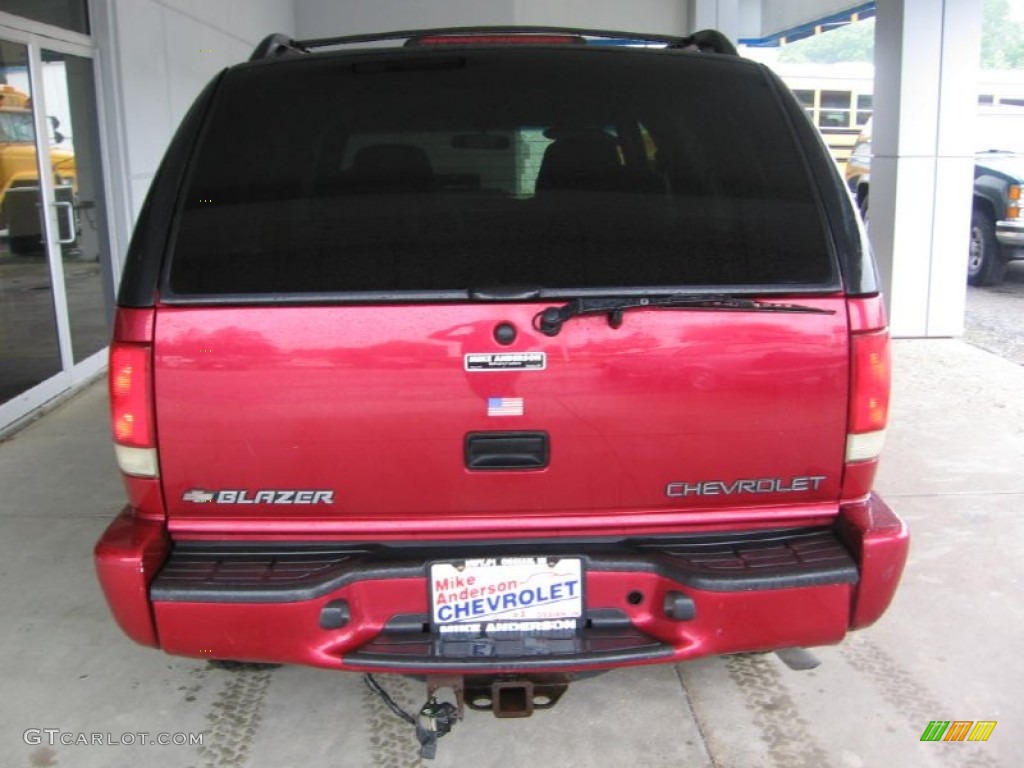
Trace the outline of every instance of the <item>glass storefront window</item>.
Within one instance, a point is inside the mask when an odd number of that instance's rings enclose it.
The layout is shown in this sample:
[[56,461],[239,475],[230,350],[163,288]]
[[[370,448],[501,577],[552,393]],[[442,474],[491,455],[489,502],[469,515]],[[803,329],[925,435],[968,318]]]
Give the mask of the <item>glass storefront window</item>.
[[48,126],[48,145],[54,181],[54,195],[57,211],[57,238],[60,250],[69,317],[74,362],[78,363],[105,347],[109,340],[109,314],[112,298],[107,288],[113,282],[104,271],[109,267],[109,252],[93,64],[93,60],[43,49],[42,55]]
[[0,205],[0,404],[61,372],[61,364],[52,282],[46,251],[42,241],[39,211],[39,178],[31,104],[33,85],[30,80],[27,47],[21,44],[0,40]]

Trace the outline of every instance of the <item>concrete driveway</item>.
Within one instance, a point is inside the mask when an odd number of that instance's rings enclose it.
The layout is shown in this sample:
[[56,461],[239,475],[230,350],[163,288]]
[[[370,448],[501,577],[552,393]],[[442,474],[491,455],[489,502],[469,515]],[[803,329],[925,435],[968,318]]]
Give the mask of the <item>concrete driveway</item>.
[[1009,264],[1003,281],[999,285],[982,287],[967,286],[965,340],[1024,366],[1024,261],[1016,261]]
[[[1024,664],[1019,655],[1024,631],[1020,557],[1024,547],[1024,367],[959,341],[897,342],[894,417],[878,488],[911,526],[913,544],[904,582],[889,613],[874,627],[851,636],[840,646],[815,650],[823,664],[811,672],[792,672],[773,655],[732,657],[614,672],[573,685],[557,708],[522,720],[500,720],[472,711],[441,744],[435,766],[577,766],[847,768],[873,766],[1017,766],[1024,751]],[[98,590],[91,564],[91,546],[123,501],[107,436],[105,393],[96,385],[0,445],[0,617],[0,768],[114,768],[143,765],[159,768],[255,768],[420,765],[413,731],[364,688],[361,677],[301,668],[225,671],[134,645],[115,627]],[[988,742],[921,742],[921,735],[932,720],[998,721]],[[420,683],[381,675],[382,684],[408,709],[419,708],[423,695]],[[202,738],[202,744],[151,744]]]

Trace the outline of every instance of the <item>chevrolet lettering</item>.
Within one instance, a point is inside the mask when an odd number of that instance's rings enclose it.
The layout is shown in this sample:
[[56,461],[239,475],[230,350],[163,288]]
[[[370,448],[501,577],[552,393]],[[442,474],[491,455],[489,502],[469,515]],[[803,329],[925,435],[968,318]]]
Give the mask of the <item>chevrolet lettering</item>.
[[706,496],[752,494],[795,493],[817,490],[828,477],[819,475],[784,478],[770,478],[746,479],[730,481],[672,482],[666,485],[666,496],[676,498],[684,498],[690,496]]

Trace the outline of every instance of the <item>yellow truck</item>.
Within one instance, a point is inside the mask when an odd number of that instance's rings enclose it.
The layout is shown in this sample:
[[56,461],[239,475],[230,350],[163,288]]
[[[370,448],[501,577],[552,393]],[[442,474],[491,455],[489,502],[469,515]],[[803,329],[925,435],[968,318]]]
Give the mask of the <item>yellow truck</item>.
[[[35,140],[35,134],[30,97],[12,85],[0,85],[0,229],[7,229],[7,243],[11,252],[20,254],[42,251],[39,176]],[[56,189],[56,198],[61,214],[58,218],[61,242],[70,242],[74,239],[76,227],[74,208],[76,173],[74,153],[69,149],[51,147],[49,151]],[[51,118],[55,143],[60,144],[64,138],[57,129],[59,124],[55,118]]]

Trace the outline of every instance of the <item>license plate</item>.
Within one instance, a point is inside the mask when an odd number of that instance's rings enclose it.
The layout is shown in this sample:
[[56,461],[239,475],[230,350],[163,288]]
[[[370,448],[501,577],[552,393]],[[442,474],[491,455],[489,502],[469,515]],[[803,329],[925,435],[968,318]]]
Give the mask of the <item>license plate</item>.
[[459,628],[482,632],[507,630],[522,632],[573,629],[583,613],[583,570],[580,558],[530,557],[506,557],[502,558],[484,558],[432,563],[430,567],[431,616],[433,625],[443,633]]

